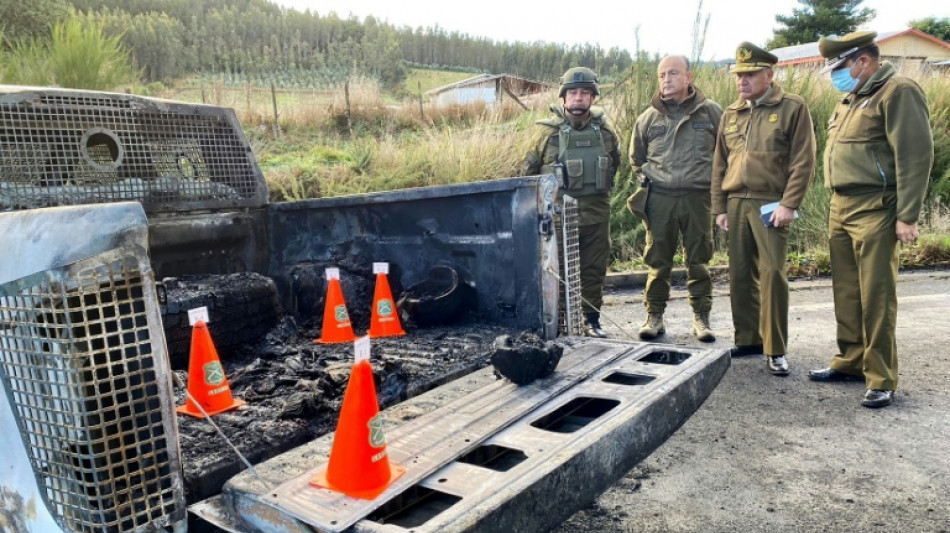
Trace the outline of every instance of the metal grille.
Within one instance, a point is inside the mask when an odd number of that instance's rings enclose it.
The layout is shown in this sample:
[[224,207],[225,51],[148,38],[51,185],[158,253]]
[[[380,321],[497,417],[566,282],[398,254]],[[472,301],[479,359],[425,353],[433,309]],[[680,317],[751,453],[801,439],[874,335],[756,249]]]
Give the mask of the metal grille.
[[152,273],[125,249],[118,249],[62,268],[43,272],[0,286],[0,371],[40,488],[54,517],[67,531],[107,533],[155,531],[186,519],[176,431],[169,401],[170,393],[164,366],[164,349],[160,340],[154,344],[156,314],[146,306],[146,291],[155,308]]
[[556,217],[557,233],[559,240],[558,253],[561,267],[559,287],[560,291],[559,306],[559,331],[564,335],[583,335],[584,326],[581,317],[582,302],[581,297],[579,247],[578,236],[578,211],[576,199],[564,195],[560,211]]
[[0,86],[0,210],[4,211],[52,206],[139,200],[147,212],[171,211],[215,207],[252,207],[263,205],[267,198],[266,185],[246,139],[232,110],[210,106],[183,104],[125,95],[80,91],[25,89]]

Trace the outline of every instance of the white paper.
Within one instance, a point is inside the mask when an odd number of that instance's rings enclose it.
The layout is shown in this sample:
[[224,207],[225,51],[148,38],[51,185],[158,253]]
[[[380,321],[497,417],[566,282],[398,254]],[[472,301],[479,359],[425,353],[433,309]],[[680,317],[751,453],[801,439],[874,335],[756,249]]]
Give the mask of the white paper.
[[193,326],[199,321],[207,323],[209,322],[209,318],[208,311],[207,307],[203,306],[203,307],[196,308],[188,310],[189,325]]
[[354,346],[355,362],[358,363],[362,361],[370,361],[370,336],[364,336],[354,340]]
[[[772,213],[774,211],[780,206],[780,202],[774,202],[762,206],[760,209],[760,214]],[[799,215],[796,209],[794,212],[794,219],[798,219]]]
[[376,274],[382,273],[388,275],[389,271],[389,263],[385,262],[373,262],[373,273]]
[[340,273],[339,268],[326,268],[325,273],[327,281],[334,279],[339,280],[340,278]]

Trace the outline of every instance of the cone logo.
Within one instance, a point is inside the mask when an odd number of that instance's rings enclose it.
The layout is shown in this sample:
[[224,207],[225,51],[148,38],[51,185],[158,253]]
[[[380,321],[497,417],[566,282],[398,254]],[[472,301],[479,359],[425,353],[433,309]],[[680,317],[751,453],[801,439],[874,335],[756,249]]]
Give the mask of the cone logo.
[[391,317],[393,312],[392,307],[392,302],[387,299],[382,299],[377,304],[377,314],[381,317]]
[[204,382],[209,385],[216,386],[224,382],[224,371],[219,361],[213,361],[203,365]]
[[338,323],[337,327],[344,327],[349,319],[347,311],[345,305],[339,305],[334,308],[335,318]]
[[382,448],[385,444],[385,438],[383,429],[381,416],[377,414],[376,416],[370,419],[368,424],[369,428],[369,442],[371,447],[376,448]]

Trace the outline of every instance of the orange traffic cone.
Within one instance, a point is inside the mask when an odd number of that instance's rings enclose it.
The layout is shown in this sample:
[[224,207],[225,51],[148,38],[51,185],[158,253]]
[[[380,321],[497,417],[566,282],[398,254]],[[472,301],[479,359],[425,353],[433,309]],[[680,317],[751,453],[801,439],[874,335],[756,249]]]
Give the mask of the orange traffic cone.
[[198,405],[210,416],[236,408],[247,403],[242,400],[233,398],[229,385],[205,321],[199,321],[194,324],[190,352],[188,379],[188,392],[186,404],[177,408],[177,412],[200,418],[205,417]]
[[376,279],[370,328],[367,334],[372,338],[400,336],[406,335],[402,327],[396,311],[386,273],[378,272]]
[[339,281],[339,273],[331,274],[328,268],[328,285],[321,336],[314,342],[328,344],[352,342],[355,338],[347,311]]
[[404,473],[405,469],[389,463],[373,378],[372,369],[368,361],[364,360],[354,365],[345,393],[329,459],[328,467],[310,480],[311,485],[343,493],[350,497],[370,500],[376,498],[396,479]]

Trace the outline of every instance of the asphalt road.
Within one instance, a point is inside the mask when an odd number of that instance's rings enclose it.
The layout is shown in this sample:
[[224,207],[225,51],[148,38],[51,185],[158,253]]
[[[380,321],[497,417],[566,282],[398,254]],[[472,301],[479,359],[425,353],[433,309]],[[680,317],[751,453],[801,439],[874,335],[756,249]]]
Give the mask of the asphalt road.
[[[717,390],[691,419],[667,442],[585,510],[580,511],[555,531],[562,533],[583,531],[618,532],[802,532],[950,532],[950,271],[901,274],[899,286],[898,337],[900,380],[894,405],[875,411],[858,405],[866,387],[860,382],[821,384],[807,380],[807,370],[826,366],[835,351],[835,328],[830,279],[792,282],[789,342],[791,374],[783,379],[768,374],[762,356],[736,358]],[[613,336],[635,335],[645,315],[639,288],[609,292],[603,310],[605,327]],[[675,287],[666,315],[667,335],[657,340],[667,343],[701,344],[691,336],[691,315],[683,286]],[[717,284],[712,317],[718,347],[732,346],[732,329],[727,284]]]

